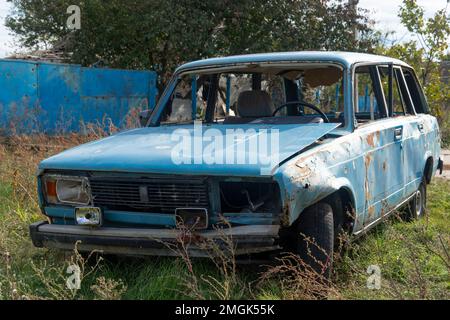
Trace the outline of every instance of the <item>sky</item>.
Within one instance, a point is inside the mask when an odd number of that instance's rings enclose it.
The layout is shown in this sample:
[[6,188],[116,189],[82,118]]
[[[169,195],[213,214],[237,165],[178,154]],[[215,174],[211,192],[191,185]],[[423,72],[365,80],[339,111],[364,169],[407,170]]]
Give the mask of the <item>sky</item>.
[[[401,24],[398,14],[399,8],[402,2],[401,0],[359,0],[359,7],[369,10],[369,17],[376,21],[376,29],[383,31],[396,31],[396,34],[389,40],[397,40],[404,41],[414,39],[414,38]],[[433,16],[435,12],[446,7],[448,0],[417,0],[418,5],[424,8],[425,12],[425,17],[429,18]],[[449,3],[447,11],[450,15],[450,5]]]
[[[405,28],[401,24],[397,15],[401,0],[359,0],[359,7],[370,10],[370,17],[377,22],[376,28],[382,31],[396,31],[396,34],[390,40],[397,40],[404,41],[414,39]],[[9,34],[8,29],[4,26],[5,18],[11,9],[11,4],[4,0],[0,0],[0,59],[21,49],[18,46],[15,42],[13,36]],[[425,10],[426,17],[431,17],[436,11],[445,7],[448,0],[417,0],[419,5],[423,7]],[[448,10],[450,13],[450,4]]]

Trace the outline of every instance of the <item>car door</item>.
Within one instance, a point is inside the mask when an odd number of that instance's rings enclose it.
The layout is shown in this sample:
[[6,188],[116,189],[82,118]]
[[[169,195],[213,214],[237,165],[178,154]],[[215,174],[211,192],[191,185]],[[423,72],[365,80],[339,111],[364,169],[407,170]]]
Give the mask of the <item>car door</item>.
[[408,134],[408,117],[405,111],[405,103],[401,94],[399,82],[397,75],[398,68],[391,64],[389,65],[380,65],[377,67],[387,110],[387,118],[385,122],[385,127],[383,139],[383,151],[382,158],[383,164],[381,169],[386,178],[384,191],[381,202],[378,207],[380,212],[380,217],[389,213],[405,199],[404,190],[406,180],[404,168],[406,162],[405,153],[405,144]]
[[[428,114],[428,107],[421,88],[412,70],[404,67],[399,73],[401,73],[403,84],[403,93],[408,98],[409,106],[409,111],[412,115],[408,124],[408,139],[405,144],[405,158],[406,158],[404,170],[407,180],[405,186],[405,195],[412,195],[418,188],[422,180],[427,159],[430,158],[437,160],[439,156],[439,144],[434,143],[439,139],[436,120]],[[437,165],[435,160],[434,165]]]
[[389,212],[389,206],[385,201],[401,191],[403,180],[403,173],[399,169],[403,161],[402,151],[403,129],[401,123],[389,117],[380,69],[375,65],[356,67],[354,82],[355,116],[357,123],[356,131],[362,142],[362,152],[364,171],[360,178],[360,182],[364,189],[364,196],[365,208],[362,227],[366,228]]
[[426,114],[428,110],[423,93],[412,70],[392,65],[378,66],[378,70],[388,111],[388,117],[386,130],[387,134],[386,140],[383,146],[385,150],[386,164],[382,169],[386,171],[385,194],[382,202],[381,215],[389,212],[407,200],[418,188],[422,180],[427,159],[431,157],[437,159],[439,151],[434,142],[438,137],[437,125],[432,121],[430,116]]

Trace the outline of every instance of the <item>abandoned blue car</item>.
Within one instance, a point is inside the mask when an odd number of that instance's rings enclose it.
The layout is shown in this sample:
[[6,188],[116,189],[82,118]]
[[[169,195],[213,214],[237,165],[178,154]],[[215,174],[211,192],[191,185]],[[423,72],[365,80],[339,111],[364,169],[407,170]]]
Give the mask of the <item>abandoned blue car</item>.
[[426,99],[413,69],[404,62],[386,57],[366,54],[338,52],[288,52],[214,58],[187,63],[177,69],[155,108],[141,113],[142,128],[130,130],[68,150],[42,161],[38,171],[39,201],[47,220],[30,225],[31,237],[35,246],[70,250],[78,241],[78,250],[131,255],[177,255],[177,242],[182,241],[192,256],[208,256],[209,250],[204,244],[211,241],[221,248],[230,238],[235,255],[283,251],[294,252],[316,268],[327,271],[332,262],[332,253],[340,235],[360,235],[399,209],[409,220],[425,215],[427,185],[443,164],[440,158],[440,134],[437,120],[430,114]]

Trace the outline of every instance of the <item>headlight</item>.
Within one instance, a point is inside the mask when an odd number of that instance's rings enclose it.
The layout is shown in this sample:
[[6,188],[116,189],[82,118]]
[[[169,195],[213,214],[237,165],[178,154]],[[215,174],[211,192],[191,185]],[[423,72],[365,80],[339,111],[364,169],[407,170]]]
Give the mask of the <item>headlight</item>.
[[48,175],[43,177],[46,202],[53,204],[64,204],[87,205],[91,203],[91,196],[89,182],[86,177],[66,176]]

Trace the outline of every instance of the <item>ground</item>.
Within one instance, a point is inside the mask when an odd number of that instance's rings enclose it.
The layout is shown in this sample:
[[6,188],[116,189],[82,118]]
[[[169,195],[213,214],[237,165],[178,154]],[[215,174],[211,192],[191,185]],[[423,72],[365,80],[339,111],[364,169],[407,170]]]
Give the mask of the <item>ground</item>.
[[[205,299],[316,299],[324,296],[334,299],[450,299],[450,258],[449,254],[450,236],[450,181],[436,177],[428,189],[428,216],[420,221],[404,222],[395,216],[338,252],[331,283],[318,282],[314,276],[297,268],[292,259],[278,260],[266,266],[236,266],[234,258],[226,258],[218,262],[207,259],[191,261],[187,258],[128,258],[91,256],[87,262],[77,253],[66,254],[53,250],[33,248],[28,233],[28,225],[32,222],[42,219],[36,201],[35,168],[40,160],[71,145],[83,142],[74,137],[55,141],[22,139],[13,139],[5,144],[0,144],[0,299],[174,299],[178,298]],[[66,272],[69,265],[77,265],[80,269],[82,278],[80,290],[71,290],[66,287],[71,278]],[[377,279],[382,280],[377,290]]]

